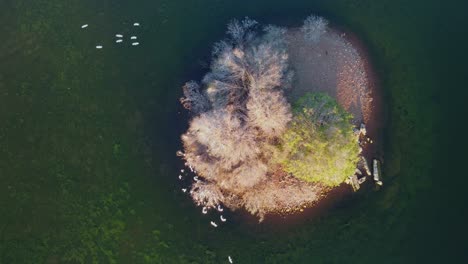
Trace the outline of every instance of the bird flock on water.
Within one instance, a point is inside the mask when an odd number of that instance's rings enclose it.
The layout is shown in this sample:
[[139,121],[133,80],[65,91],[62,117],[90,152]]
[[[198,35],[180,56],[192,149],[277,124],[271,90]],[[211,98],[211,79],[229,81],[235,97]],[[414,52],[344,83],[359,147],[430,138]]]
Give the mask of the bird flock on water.
[[[196,175],[192,177],[192,178],[194,182],[196,182],[200,180],[198,176],[196,174],[197,173],[195,169],[189,164],[187,163],[185,164],[189,169],[191,171],[189,172],[184,169],[182,169],[181,168],[179,176],[178,174],[178,179],[182,181],[183,180],[190,177],[190,172],[192,173]],[[224,209],[221,204],[219,204],[214,208],[219,214],[220,212],[219,217],[220,222],[214,219],[210,221],[210,225],[215,228],[217,228],[219,224],[219,223],[223,223],[227,221],[227,218],[221,213],[225,210]],[[205,206],[203,207],[202,208],[202,214],[208,214],[208,212],[210,208]],[[234,263],[232,257],[228,255],[228,259],[229,263]],[[182,193],[187,193],[188,189],[186,188],[181,188]],[[178,152],[178,155],[184,155],[182,152]]]
[[[197,177],[196,172],[191,165],[188,165],[189,168],[191,172],[195,174],[196,175],[192,178],[194,182],[198,182],[200,180],[198,176]],[[180,172],[181,174],[178,175],[178,179],[181,180],[182,180],[186,177],[188,172],[185,171],[185,169],[181,169]],[[219,204],[218,204],[215,209],[220,213],[224,212],[224,208]],[[220,221],[222,222],[226,222],[227,220],[228,219],[221,214],[219,216]],[[202,209],[202,214],[207,214],[209,209],[211,209],[205,206]],[[218,227],[218,225],[216,221],[210,221],[210,225],[214,227]],[[186,188],[181,188],[182,192],[185,193],[189,190]]]
[[[115,34],[115,43],[119,44],[124,42],[124,35],[119,33],[117,34]],[[133,46],[137,46],[140,44],[136,35],[132,35],[131,37],[130,35],[131,45]],[[96,49],[103,49],[104,46],[101,44],[95,45]],[[81,29],[85,29],[89,27],[89,24],[83,24],[81,27]],[[140,25],[140,23],[136,22],[132,24],[135,27],[139,27]]]
[[[115,42],[116,44],[123,43],[124,39],[124,35],[119,33],[115,34]],[[131,37],[130,35],[131,45],[134,46],[138,46],[139,44],[137,36],[133,35]],[[187,164],[191,172],[195,174],[195,176],[193,176],[193,181],[198,182],[199,178],[196,174],[196,172],[190,164]],[[184,168],[180,170],[181,173],[178,177],[179,180],[183,180],[184,176],[188,176]],[[218,223],[220,223],[214,220],[210,220],[210,225],[215,228],[218,227]],[[215,209],[220,213],[224,212],[224,208],[219,204],[218,204]],[[219,220],[222,222],[226,222],[227,220],[228,219],[221,214],[219,216]],[[210,208],[206,207],[202,207],[202,214],[207,214]],[[84,29],[88,28],[89,24],[83,24],[80,29]],[[232,257],[228,255],[228,259],[229,263],[234,263]],[[100,45],[96,45],[96,49],[103,49],[103,45],[98,44]],[[135,27],[139,27],[140,23],[136,22],[132,24]],[[182,192],[186,193],[188,189],[186,188],[181,188]]]

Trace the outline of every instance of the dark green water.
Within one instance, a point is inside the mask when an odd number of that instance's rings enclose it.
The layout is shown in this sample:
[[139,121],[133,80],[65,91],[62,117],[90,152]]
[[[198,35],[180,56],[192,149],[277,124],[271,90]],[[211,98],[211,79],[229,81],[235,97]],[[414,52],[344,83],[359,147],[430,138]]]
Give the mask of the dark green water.
[[[463,192],[454,200],[449,199],[459,191],[448,185],[446,124],[461,119],[447,115],[446,91],[459,92],[464,83],[450,77],[453,73],[463,76],[466,54],[466,5],[449,1],[358,0],[328,1],[180,1],[145,1],[35,0],[0,0],[0,224],[0,263],[226,263],[228,254],[238,263],[462,263],[467,254],[461,225],[464,221]],[[180,87],[187,79],[199,77],[200,61],[207,61],[212,42],[222,37],[228,20],[248,15],[262,22],[289,25],[298,24],[310,13],[318,13],[357,33],[369,47],[380,78],[388,114],[387,119],[384,175],[387,183],[382,191],[363,194],[331,211],[328,215],[279,228],[242,223],[235,215],[223,228],[213,229],[208,221],[179,190],[176,178],[179,164],[174,155],[179,146],[179,136],[184,128],[177,99],[181,95]],[[137,48],[113,45],[113,34],[120,32],[131,34],[133,21],[143,24],[136,32],[141,44]],[[104,44],[104,50],[95,50],[94,45]],[[79,28],[85,23],[91,24],[86,31]],[[455,98],[453,108],[459,107]]]

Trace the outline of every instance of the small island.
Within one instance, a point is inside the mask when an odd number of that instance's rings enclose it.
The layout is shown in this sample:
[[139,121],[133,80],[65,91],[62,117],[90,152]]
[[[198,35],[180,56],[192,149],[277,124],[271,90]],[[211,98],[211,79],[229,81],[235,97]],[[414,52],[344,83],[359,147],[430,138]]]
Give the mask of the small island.
[[[214,44],[210,69],[200,82],[190,81],[184,85],[181,102],[191,113],[188,131],[182,135],[183,151],[178,152],[195,176],[189,192],[194,202],[203,208],[204,212],[221,204],[232,210],[244,209],[261,220],[268,214],[279,214],[293,213],[314,205],[329,193],[332,189],[344,184],[350,184],[356,190],[371,174],[368,160],[376,158],[377,148],[369,147],[374,142],[367,135],[371,131],[374,140],[379,138],[377,125],[373,124],[379,117],[379,98],[375,88],[375,81],[364,51],[357,40],[334,28],[323,17],[309,16],[300,28],[284,28],[271,25],[262,27],[252,19],[234,20],[228,24],[227,38]],[[378,177],[377,185],[383,184]]]

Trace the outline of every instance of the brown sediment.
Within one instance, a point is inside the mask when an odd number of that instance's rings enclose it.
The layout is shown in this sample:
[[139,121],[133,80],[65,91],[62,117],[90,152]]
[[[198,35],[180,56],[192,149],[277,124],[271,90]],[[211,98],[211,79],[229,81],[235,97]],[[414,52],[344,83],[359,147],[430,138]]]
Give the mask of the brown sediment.
[[[262,216],[261,218],[262,227],[267,229],[272,229],[276,232],[281,231],[287,231],[290,227],[292,225],[300,224],[313,219],[327,214],[331,209],[343,206],[343,201],[349,201],[353,193],[351,187],[347,184],[344,183],[334,188],[326,188],[326,187],[317,194],[317,198],[311,199],[308,203],[292,208],[282,208],[282,210],[271,211]],[[241,209],[236,218],[240,221],[247,224],[249,226],[257,226],[259,223],[259,218],[246,211],[245,209]]]
[[355,48],[362,60],[362,66],[366,75],[367,82],[366,89],[367,102],[364,106],[363,112],[365,113],[363,121],[366,125],[367,137],[371,139],[373,143],[366,142],[362,144],[363,150],[362,155],[367,159],[370,164],[371,159],[377,158],[383,161],[383,128],[385,121],[385,117],[383,109],[383,99],[379,84],[379,80],[372,64],[368,50],[362,41],[358,37],[358,36],[351,32],[339,31],[335,30]]
[[[287,33],[289,61],[291,66],[295,73],[295,81],[291,89],[284,92],[291,104],[307,92],[324,92],[335,98],[340,105],[353,115],[353,124],[358,127],[363,123],[366,125],[367,136],[371,138],[373,143],[366,140],[361,145],[363,149],[362,155],[370,162],[375,157],[381,158],[382,126],[381,96],[378,89],[378,83],[365,47],[356,36],[351,33],[329,28],[327,33],[321,36],[317,43],[310,43],[305,40],[302,32],[298,29],[290,29]],[[283,192],[293,194],[282,187],[289,177],[282,173],[277,175],[271,175],[269,184],[263,186],[255,192],[256,198],[261,195],[263,188],[276,188],[275,194],[276,204],[275,208],[264,208],[267,214],[259,216],[261,220],[265,219],[265,223],[275,225],[279,223],[297,223],[323,214],[343,201],[351,195],[353,191],[350,185],[344,183],[336,187],[326,187],[316,183],[307,183],[294,179],[297,183],[287,185],[296,186],[298,192],[314,188],[316,194],[297,204],[292,205],[284,200]],[[250,218],[248,213],[245,218]]]
[[[298,29],[290,29],[287,36],[288,44],[289,61],[295,73],[295,82],[291,89],[285,93],[288,99],[292,103],[308,92],[324,92],[335,98],[340,105],[353,115],[353,122],[358,128],[362,122],[366,125],[367,135],[373,143],[366,141],[361,145],[363,149],[362,155],[370,162],[374,158],[382,158],[382,133],[383,121],[382,100],[378,85],[378,79],[375,74],[367,51],[363,43],[352,33],[329,28],[327,33],[323,35],[317,43],[309,43],[304,40],[302,32]],[[284,221],[293,222],[301,222],[312,217],[321,215],[338,204],[352,194],[352,188],[346,184],[332,188],[324,188],[316,200],[300,207],[269,213],[266,217],[266,222],[275,225]]]
[[362,122],[366,123],[370,120],[372,113],[372,91],[371,82],[374,78],[369,66],[367,55],[364,51],[362,45],[357,45],[358,41],[351,38],[345,38],[348,34],[332,29],[328,29],[327,33],[323,34],[317,42],[313,43],[309,42],[304,39],[303,34],[299,29],[291,29],[287,35],[288,41],[288,51],[290,64],[296,74],[294,87],[285,94],[292,103],[307,92],[324,92],[337,99],[338,103],[342,106],[349,112],[353,114],[355,124],[358,125]]
[[[309,43],[304,40],[302,32],[298,29],[290,29],[287,34],[289,62],[296,75],[295,82],[290,89],[285,91],[286,98],[292,103],[308,92],[324,92],[335,98],[340,105],[349,112],[353,114],[353,122],[358,128],[362,122],[366,125],[367,134],[375,142],[362,144],[363,150],[362,154],[369,162],[376,157],[381,158],[382,148],[382,99],[378,89],[377,79],[373,70],[369,56],[365,47],[356,36],[351,33],[328,28],[328,32],[321,36],[317,43]],[[268,180],[259,184],[249,191],[244,191],[230,195],[223,202],[227,208],[246,210],[250,212],[247,217],[256,214],[261,220],[265,216],[266,221],[272,223],[281,222],[285,220],[292,223],[323,214],[353,194],[350,186],[344,183],[337,187],[332,188],[313,183],[304,182],[280,170],[272,172]],[[263,206],[257,206],[260,201]],[[366,184],[370,184],[370,177]],[[257,209],[256,212],[248,209]],[[227,194],[231,190],[225,190]]]
[[382,130],[383,124],[382,97],[378,85],[378,79],[373,69],[369,55],[365,46],[354,33],[329,27],[316,43],[307,42],[299,29],[288,29],[288,51],[290,64],[296,74],[295,83],[290,90],[285,93],[289,101],[293,102],[308,92],[324,92],[335,98],[340,105],[353,115],[353,122],[357,127],[363,122],[366,126],[367,134],[374,143],[363,144],[363,155],[369,159],[377,157],[382,158]]
[[264,216],[269,215],[282,215],[293,214],[311,206],[328,192],[330,188],[326,187],[321,184],[311,183],[305,182],[298,179],[284,171],[280,166],[278,166],[268,174],[268,180],[257,186],[252,190],[239,194],[241,197],[242,204],[236,204],[236,199],[231,201],[228,199],[224,201],[225,205],[230,208],[243,208],[253,214],[257,215],[260,221],[264,221]]

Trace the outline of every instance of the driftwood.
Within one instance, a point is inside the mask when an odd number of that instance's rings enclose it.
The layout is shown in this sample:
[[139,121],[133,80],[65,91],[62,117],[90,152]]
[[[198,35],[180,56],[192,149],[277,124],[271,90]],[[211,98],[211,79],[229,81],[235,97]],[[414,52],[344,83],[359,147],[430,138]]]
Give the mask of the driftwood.
[[358,179],[358,183],[361,184],[362,184],[366,181],[367,177],[362,177]]
[[364,123],[361,123],[359,132],[360,132],[361,135],[365,136],[367,133],[367,131]]
[[375,182],[379,185],[383,185],[383,183],[381,177],[381,168],[380,161],[379,161],[376,159],[374,159],[373,162],[373,177]]
[[364,170],[365,171],[366,175],[370,176],[372,175],[367,161],[362,155],[360,158],[359,164]]
[[353,175],[348,178],[349,183],[352,187],[355,192],[359,190],[360,188],[360,186],[359,181],[356,175]]

